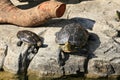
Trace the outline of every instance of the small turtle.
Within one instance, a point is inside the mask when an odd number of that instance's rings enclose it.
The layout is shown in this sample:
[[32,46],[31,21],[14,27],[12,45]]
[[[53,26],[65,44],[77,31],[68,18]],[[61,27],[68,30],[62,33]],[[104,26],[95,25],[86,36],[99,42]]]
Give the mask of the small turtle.
[[17,37],[21,40],[17,42],[17,46],[21,46],[23,42],[25,42],[29,44],[30,45],[30,49],[29,52],[36,53],[37,53],[39,48],[43,45],[43,38],[38,36],[38,35],[33,32],[26,30],[22,30],[18,32],[17,35]]
[[76,52],[82,49],[83,45],[84,47],[87,42],[89,35],[88,31],[84,28],[78,23],[72,23],[70,24],[69,24],[64,27],[58,32],[55,34],[56,38],[55,40],[57,44],[58,43],[60,45],[58,51],[58,63],[61,65],[63,65],[63,63],[61,59],[62,59],[62,54],[60,53],[71,53]]

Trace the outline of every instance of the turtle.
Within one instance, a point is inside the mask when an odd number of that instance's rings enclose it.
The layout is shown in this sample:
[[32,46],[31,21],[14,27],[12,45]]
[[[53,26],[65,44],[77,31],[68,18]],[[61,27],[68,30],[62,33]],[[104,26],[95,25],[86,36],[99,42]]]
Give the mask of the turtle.
[[27,30],[20,30],[22,31],[18,31],[17,36],[19,40],[17,43],[17,46],[21,46],[23,42],[29,43],[28,44],[30,47],[29,52],[36,53],[37,53],[39,48],[43,46],[43,38],[39,36],[35,33],[31,31]]
[[87,30],[82,26],[78,23],[74,23],[76,22],[65,25],[62,29],[59,30],[61,31],[56,32],[55,37],[56,35],[55,40],[55,42],[60,45],[59,46],[57,53],[58,55],[58,62],[61,67],[64,63],[63,62],[62,56],[62,53],[67,54],[68,53],[72,53],[80,51],[86,44],[88,40],[89,36],[89,34]]

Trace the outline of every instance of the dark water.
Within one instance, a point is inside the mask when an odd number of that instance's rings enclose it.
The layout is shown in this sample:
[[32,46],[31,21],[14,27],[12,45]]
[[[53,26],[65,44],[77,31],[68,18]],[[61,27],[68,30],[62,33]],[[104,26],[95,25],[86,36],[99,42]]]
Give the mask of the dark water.
[[33,76],[25,77],[21,75],[22,76],[18,75],[20,76],[16,75],[6,72],[0,72],[0,80],[120,80],[120,76],[119,78],[112,79],[114,78],[105,78],[93,79],[89,79],[84,77],[74,76],[65,76],[58,78],[39,78],[35,76]]
[[76,76],[65,76],[58,78],[40,78],[33,76],[35,77],[31,76],[33,77],[28,77],[28,80],[120,80],[120,78],[101,78],[97,79],[93,78],[88,78]]
[[52,79],[48,78],[36,79],[28,79],[31,80],[120,80],[120,78],[117,79],[105,78],[93,79],[94,78],[90,79],[91,78],[87,79],[89,78],[79,77],[66,77],[62,78],[58,78]]

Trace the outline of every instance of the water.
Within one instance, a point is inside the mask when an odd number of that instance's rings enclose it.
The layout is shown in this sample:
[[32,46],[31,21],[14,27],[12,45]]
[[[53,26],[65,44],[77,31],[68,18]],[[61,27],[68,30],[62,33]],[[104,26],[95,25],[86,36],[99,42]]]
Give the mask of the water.
[[8,72],[0,72],[0,80],[19,80],[17,75],[14,75]]
[[[74,76],[66,76],[59,78],[39,78],[35,76],[30,76],[25,79],[30,80],[120,80],[120,78],[112,79],[114,78],[104,78],[94,79],[90,79],[82,77]],[[24,77],[22,76],[15,75],[11,73],[7,72],[0,72],[0,80],[24,80]]]

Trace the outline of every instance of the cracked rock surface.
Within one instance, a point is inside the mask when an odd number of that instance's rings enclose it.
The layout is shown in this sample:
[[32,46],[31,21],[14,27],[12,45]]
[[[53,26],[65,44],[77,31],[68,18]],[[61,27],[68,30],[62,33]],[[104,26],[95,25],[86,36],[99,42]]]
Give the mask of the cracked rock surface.
[[[27,73],[30,75],[35,74],[40,77],[59,77],[63,75],[63,71],[60,68],[58,63],[57,62],[57,56],[56,52],[58,48],[58,44],[55,43],[55,33],[59,31],[61,28],[70,23],[75,22],[79,23],[87,29],[90,33],[91,36],[92,34],[92,39],[88,41],[88,45],[86,46],[90,49],[88,50],[89,56],[88,54],[76,55],[69,55],[65,63],[64,68],[65,75],[78,74],[83,73],[87,74],[87,77],[100,77],[115,76],[119,76],[120,74],[120,68],[119,70],[120,64],[120,22],[116,14],[116,10],[120,10],[120,1],[118,0],[83,0],[79,2],[75,3],[77,4],[72,4],[72,2],[68,4],[64,16],[58,19],[54,19],[49,21],[43,25],[33,28],[24,28],[9,24],[0,24],[0,69],[2,69],[9,72],[17,74],[19,71],[20,66],[19,64],[20,58],[20,54],[28,49],[26,45],[19,47],[15,44],[19,41],[16,35],[19,30],[29,30],[34,32],[37,34],[45,30],[47,30],[41,35],[44,39],[44,43],[45,47],[39,49],[38,53],[34,56],[29,65],[27,69]],[[11,1],[16,5],[24,6],[23,2],[22,4],[14,0]]]

